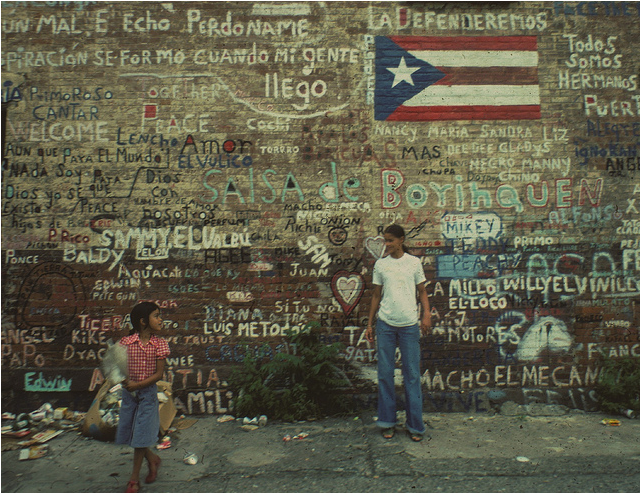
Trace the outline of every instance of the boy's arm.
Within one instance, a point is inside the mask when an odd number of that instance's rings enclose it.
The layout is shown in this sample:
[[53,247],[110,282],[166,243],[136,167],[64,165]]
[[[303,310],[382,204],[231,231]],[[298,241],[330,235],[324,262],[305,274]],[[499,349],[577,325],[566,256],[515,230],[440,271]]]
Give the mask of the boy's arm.
[[382,292],[382,285],[374,285],[374,289],[373,291],[367,329],[365,335],[368,342],[374,342],[373,323],[380,304]]
[[426,335],[428,330],[431,326],[431,315],[430,306],[426,289],[426,284],[427,283],[423,282],[417,285],[418,291],[419,300],[422,307],[422,315],[420,323],[420,327],[423,335]]

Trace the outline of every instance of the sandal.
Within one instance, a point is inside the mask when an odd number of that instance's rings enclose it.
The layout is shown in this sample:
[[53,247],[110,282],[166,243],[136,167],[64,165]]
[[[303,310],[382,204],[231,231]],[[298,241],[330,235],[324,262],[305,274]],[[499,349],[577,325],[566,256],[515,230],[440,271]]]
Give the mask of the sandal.
[[144,482],[148,484],[156,481],[158,470],[161,464],[161,459],[158,457],[157,461],[154,461],[153,463],[155,467],[151,467],[152,465],[150,461],[149,466],[149,473]]
[[140,492],[140,483],[141,482],[137,481],[130,480],[127,485],[127,489],[126,489],[125,493],[138,493],[139,490]]
[[395,433],[395,428],[386,428],[382,429],[381,433],[384,439],[391,439],[394,437]]
[[421,434],[409,432],[410,437],[413,442],[420,442],[423,440],[424,436]]

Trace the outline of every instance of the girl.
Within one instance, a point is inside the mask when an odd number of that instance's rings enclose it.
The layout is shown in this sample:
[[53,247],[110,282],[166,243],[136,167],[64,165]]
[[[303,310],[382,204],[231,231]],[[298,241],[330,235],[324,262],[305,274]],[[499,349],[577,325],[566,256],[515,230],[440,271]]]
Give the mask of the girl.
[[168,343],[156,335],[162,329],[163,325],[159,307],[153,302],[141,302],[133,308],[130,315],[133,328],[128,336],[121,339],[119,343],[127,349],[129,378],[124,383],[120,416],[116,437],[116,443],[129,445],[134,448],[133,470],[125,493],[137,493],[140,489],[139,476],[143,460],[147,459],[149,470],[145,483],[155,482],[161,461],[159,456],[152,452],[150,448],[157,442],[159,431],[159,406],[156,382],[162,378],[166,357],[170,354]]
[[[395,356],[396,347],[400,347],[406,404],[406,428],[412,440],[421,441],[425,432],[425,428],[422,416],[422,394],[420,378],[420,332],[426,333],[431,324],[430,308],[425,286],[426,279],[420,260],[416,257],[408,254],[404,245],[405,233],[403,228],[395,224],[385,228],[384,235],[386,248],[388,255],[376,261],[373,272],[373,292],[366,337],[369,342],[374,342],[373,321],[377,312],[378,318],[376,325],[379,391],[378,392],[378,418],[377,425],[382,428],[382,436],[387,439],[394,437],[396,421],[396,398],[394,382]],[[416,290],[422,307],[422,317],[418,326],[418,312],[416,300]]]

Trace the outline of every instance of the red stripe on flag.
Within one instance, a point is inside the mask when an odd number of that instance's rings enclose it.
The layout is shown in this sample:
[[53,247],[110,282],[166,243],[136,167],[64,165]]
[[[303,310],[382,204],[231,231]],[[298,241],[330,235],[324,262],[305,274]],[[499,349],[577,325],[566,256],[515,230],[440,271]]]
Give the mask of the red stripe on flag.
[[537,36],[471,37],[438,37],[432,36],[428,37],[412,36],[391,36],[388,38],[406,51],[422,51],[435,50],[439,51],[448,50],[502,50],[537,51]]
[[455,85],[537,85],[539,81],[537,68],[529,67],[510,67],[506,69],[503,67],[436,67],[447,75],[443,78],[432,85],[444,85],[448,86]]
[[541,111],[539,105],[510,105],[508,106],[425,106],[410,107],[400,106],[385,120],[390,121],[427,121],[450,120],[516,120],[541,119]]

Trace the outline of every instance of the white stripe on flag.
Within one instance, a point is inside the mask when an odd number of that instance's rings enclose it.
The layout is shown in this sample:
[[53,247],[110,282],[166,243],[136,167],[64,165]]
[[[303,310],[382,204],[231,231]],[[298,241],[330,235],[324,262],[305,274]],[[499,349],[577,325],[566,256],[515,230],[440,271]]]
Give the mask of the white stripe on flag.
[[479,106],[487,105],[492,106],[519,105],[540,105],[539,87],[534,85],[517,86],[509,85],[459,85],[447,86],[432,85],[403,103],[403,106]]
[[428,51],[410,51],[409,53],[417,58],[426,62],[436,67],[494,67],[498,66],[511,67],[538,67],[538,53],[533,51],[468,51],[462,50]]

